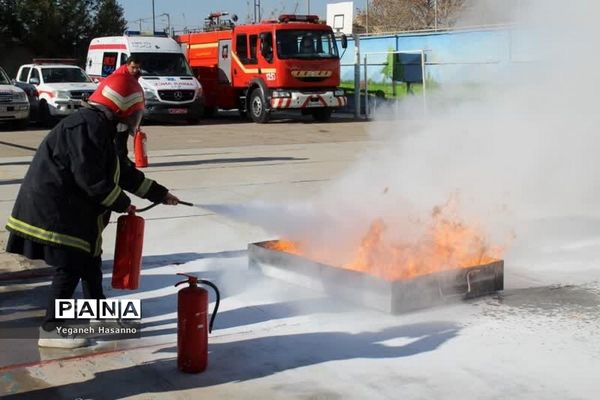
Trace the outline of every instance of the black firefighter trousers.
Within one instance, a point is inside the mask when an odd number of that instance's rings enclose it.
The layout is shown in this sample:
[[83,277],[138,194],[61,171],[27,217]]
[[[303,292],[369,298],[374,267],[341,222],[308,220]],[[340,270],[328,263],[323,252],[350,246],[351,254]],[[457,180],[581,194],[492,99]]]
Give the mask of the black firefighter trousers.
[[97,257],[88,256],[86,257],[68,257],[56,267],[49,294],[45,318],[42,324],[42,328],[47,331],[53,330],[60,325],[60,320],[55,319],[55,299],[72,299],[77,285],[81,280],[84,297],[87,299],[105,299],[102,286],[102,281],[101,258]]

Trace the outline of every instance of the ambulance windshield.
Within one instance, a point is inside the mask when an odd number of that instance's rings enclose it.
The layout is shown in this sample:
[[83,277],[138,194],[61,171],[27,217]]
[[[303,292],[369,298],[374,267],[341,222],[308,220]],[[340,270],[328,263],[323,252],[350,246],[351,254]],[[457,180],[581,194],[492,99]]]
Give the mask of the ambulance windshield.
[[132,53],[140,60],[141,68],[141,76],[193,76],[192,72],[183,54],[177,53]]
[[294,58],[312,59],[333,58],[338,58],[338,52],[336,42],[332,32],[325,30],[282,30],[277,31],[276,36],[277,52],[279,59]]

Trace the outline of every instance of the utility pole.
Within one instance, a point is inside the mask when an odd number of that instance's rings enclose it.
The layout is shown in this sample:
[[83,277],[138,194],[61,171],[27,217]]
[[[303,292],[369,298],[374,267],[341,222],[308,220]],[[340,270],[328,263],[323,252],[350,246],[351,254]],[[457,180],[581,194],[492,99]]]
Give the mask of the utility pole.
[[354,71],[354,89],[355,119],[360,118],[360,113],[361,109],[360,104],[361,103],[360,98],[361,94],[360,89],[360,70],[361,66],[360,59],[360,38],[358,34],[355,33],[353,34],[355,50]]
[[310,0],[307,0],[307,15],[310,15]]
[[[139,26],[139,31],[141,34],[142,28],[142,18],[139,19],[137,19],[130,22],[135,23],[137,22]],[[131,26],[130,30],[132,28]]]
[[254,23],[258,23],[260,20],[261,19],[260,10],[261,5],[260,4],[260,0],[254,0]]
[[437,0],[434,0],[434,30],[437,31],[438,21],[438,15]]
[[164,16],[168,17],[167,18],[167,22],[168,28],[167,26],[167,31],[169,35],[172,35],[170,19],[170,14],[168,13],[163,13],[159,15],[159,17]]
[[154,35],[155,30],[156,32],[155,19],[155,4],[154,0],[152,0],[152,35]]
[[365,24],[366,34],[368,34],[368,16],[369,4],[369,0],[366,0],[365,13]]

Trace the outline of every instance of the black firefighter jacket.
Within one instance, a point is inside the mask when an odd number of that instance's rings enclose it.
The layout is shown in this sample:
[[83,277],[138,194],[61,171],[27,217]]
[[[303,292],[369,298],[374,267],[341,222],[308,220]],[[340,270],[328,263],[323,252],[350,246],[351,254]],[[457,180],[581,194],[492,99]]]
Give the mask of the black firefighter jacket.
[[127,150],[115,148],[116,123],[108,119],[102,111],[92,108],[83,108],[66,118],[50,131],[39,147],[21,186],[11,215],[5,227],[14,234],[48,245],[63,246],[84,251],[94,256],[100,255],[102,242],[101,233],[109,220],[111,211],[124,212],[131,202],[124,190],[154,202],[161,202],[167,193],[167,189],[144,176],[127,157]]

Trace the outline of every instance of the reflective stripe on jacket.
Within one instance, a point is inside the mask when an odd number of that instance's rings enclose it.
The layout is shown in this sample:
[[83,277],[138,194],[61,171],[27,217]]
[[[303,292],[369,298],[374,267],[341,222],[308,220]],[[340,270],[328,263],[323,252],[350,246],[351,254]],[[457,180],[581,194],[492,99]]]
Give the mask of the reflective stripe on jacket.
[[111,211],[124,212],[131,202],[125,191],[130,192],[154,202],[161,202],[168,190],[143,175],[127,157],[127,149],[115,149],[116,122],[109,120],[102,111],[92,108],[83,108],[64,119],[49,133],[39,146],[21,186],[11,215],[5,227],[10,231],[31,240],[55,246],[65,246],[90,253],[94,256],[100,255],[102,244],[101,234],[109,220]]

